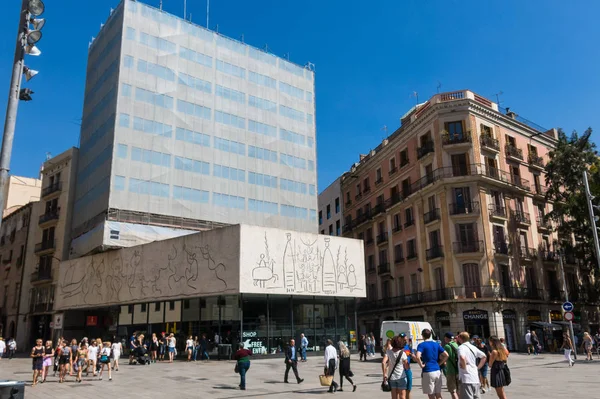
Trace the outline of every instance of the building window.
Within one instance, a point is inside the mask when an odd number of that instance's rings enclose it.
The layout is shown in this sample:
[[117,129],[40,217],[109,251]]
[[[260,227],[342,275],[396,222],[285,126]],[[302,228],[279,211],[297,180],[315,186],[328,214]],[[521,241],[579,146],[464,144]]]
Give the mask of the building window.
[[175,309],[175,301],[170,301],[169,304],[169,309],[170,311],[174,311]]
[[375,184],[379,184],[383,182],[382,172],[381,168],[378,168],[376,171],[376,180]]
[[451,122],[447,122],[445,127],[447,132],[451,139],[462,139],[463,135],[463,126],[462,121],[453,121]]
[[330,236],[333,235],[333,225],[329,225],[329,234]]
[[415,239],[412,239],[407,241],[407,258],[409,259],[416,258],[417,256],[417,251]]
[[360,183],[356,185],[356,196],[357,198],[361,196],[362,194],[361,186]]
[[134,306],[132,305],[128,305],[128,309],[127,312],[128,314],[132,314],[133,312]]
[[337,220],[336,223],[336,234],[337,236],[341,236],[341,224],[340,220]]
[[373,255],[369,255],[368,258],[368,270],[374,270],[375,268],[375,256]]
[[363,191],[366,193],[370,191],[370,182],[368,177],[364,179],[363,184]]
[[394,231],[398,231],[400,230],[402,226],[401,221],[401,215],[398,213],[393,216],[393,229]]
[[331,208],[329,203],[326,207],[326,216],[328,220],[331,218]]
[[189,309],[190,307],[190,300],[187,299],[183,301],[183,309]]
[[161,303],[159,302],[155,302],[155,312],[156,312],[160,311],[161,307]]
[[406,209],[405,210],[405,226],[407,226],[407,227],[413,224],[414,223],[413,218],[412,208],[408,208]]
[[481,124],[480,127],[481,135],[488,137],[493,137],[493,132],[492,128],[483,124]]
[[406,149],[400,152],[400,167],[402,167],[408,165],[409,161],[408,152],[408,150]]
[[392,174],[396,171],[396,161],[395,157],[394,157],[389,160],[389,173]]
[[320,226],[323,222],[322,211],[319,211],[319,224]]
[[340,211],[340,201],[339,197],[335,199],[335,212],[337,215]]
[[395,245],[394,250],[394,255],[395,263],[399,263],[403,261],[404,260],[403,253],[403,248],[402,243],[398,243],[400,244]]
[[141,312],[143,313],[147,312],[147,305],[148,304],[144,303],[142,304],[141,305]]

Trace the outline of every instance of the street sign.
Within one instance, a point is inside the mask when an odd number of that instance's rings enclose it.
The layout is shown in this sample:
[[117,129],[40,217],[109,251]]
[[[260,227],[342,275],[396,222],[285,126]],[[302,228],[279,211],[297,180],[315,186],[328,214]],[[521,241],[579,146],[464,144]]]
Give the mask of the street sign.
[[564,302],[562,305],[562,309],[566,312],[572,312],[574,308],[574,305],[570,302]]
[[574,320],[574,313],[572,312],[565,312],[564,317],[565,321],[569,321],[570,322]]

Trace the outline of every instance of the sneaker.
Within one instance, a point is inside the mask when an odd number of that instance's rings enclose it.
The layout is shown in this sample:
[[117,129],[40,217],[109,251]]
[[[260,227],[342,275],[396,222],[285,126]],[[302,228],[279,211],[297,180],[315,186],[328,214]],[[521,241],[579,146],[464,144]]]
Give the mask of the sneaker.
[[340,388],[338,389],[337,390],[337,391],[342,392],[344,391],[342,390],[344,389]]
[[355,392],[357,388],[357,385],[354,385],[353,388],[353,392]]
[[296,382],[299,384],[303,382],[304,380],[305,379],[300,379]]

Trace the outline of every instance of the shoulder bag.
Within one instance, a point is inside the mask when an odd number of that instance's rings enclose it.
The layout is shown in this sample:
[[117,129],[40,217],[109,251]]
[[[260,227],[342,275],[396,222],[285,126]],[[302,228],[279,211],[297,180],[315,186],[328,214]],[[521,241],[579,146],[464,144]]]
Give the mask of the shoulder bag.
[[506,362],[505,362],[503,366],[502,371],[504,374],[505,379],[506,383],[506,386],[509,386],[511,383],[511,375],[510,370]]
[[[391,390],[391,388],[389,384],[387,379],[386,379],[382,382],[381,386],[381,390],[384,392],[390,392]],[[392,376],[402,356],[402,352],[400,351],[399,350],[398,355],[396,361],[392,370],[389,375]]]

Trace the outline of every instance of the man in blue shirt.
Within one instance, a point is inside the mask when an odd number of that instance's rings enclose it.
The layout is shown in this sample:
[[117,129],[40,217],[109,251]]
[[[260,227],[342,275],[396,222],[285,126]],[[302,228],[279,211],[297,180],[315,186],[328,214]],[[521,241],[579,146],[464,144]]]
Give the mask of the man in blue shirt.
[[422,369],[422,385],[423,393],[427,395],[429,399],[441,399],[442,379],[440,365],[447,361],[448,355],[441,345],[431,339],[432,333],[430,329],[423,329],[422,334],[424,342],[420,343],[417,348],[417,361]]
[[292,369],[296,378],[298,385],[305,380],[300,378],[297,369],[297,361],[298,363],[297,355],[297,351],[295,345],[295,340],[291,339],[288,347],[286,350],[286,355],[285,359],[286,369],[284,377],[284,383],[288,383],[288,376],[290,368]]
[[302,332],[301,337],[301,348],[302,362],[306,362],[307,361],[306,357],[306,353],[308,345],[308,340]]

